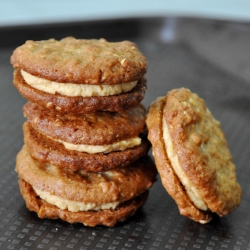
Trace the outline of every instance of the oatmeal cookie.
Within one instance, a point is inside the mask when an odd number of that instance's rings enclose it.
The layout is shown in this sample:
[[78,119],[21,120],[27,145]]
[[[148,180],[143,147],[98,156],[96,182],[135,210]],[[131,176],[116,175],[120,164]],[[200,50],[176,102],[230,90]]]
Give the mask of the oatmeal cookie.
[[40,198],[35,192],[31,185],[24,181],[20,178],[19,183],[20,190],[25,202],[28,209],[37,213],[39,218],[61,219],[70,223],[82,223],[87,226],[94,227],[98,225],[102,225],[110,227],[114,227],[117,223],[122,222],[135,214],[135,212],[147,201],[149,191],[146,191],[140,195],[128,201],[122,203],[115,209],[106,209],[95,211],[85,211],[73,212],[66,210],[60,209],[56,206],[48,203]]
[[146,122],[149,133],[148,137],[152,144],[153,155],[164,186],[169,193],[177,203],[181,214],[201,223],[205,223],[211,220],[213,212],[221,216],[231,213],[240,203],[241,197],[241,189],[236,178],[236,168],[232,161],[232,156],[228,147],[225,136],[221,129],[220,124],[212,115],[201,98],[186,88],[171,90],[166,97],[159,97],[150,107],[147,115]]
[[30,101],[38,104],[49,109],[52,109],[62,113],[70,112],[73,113],[92,113],[98,111],[119,112],[123,112],[138,106],[143,99],[146,91],[146,80],[143,78],[138,80],[137,84],[131,91],[117,95],[107,96],[92,96],[88,97],[76,96],[71,96],[71,97],[59,94],[58,93],[52,94],[36,89],[27,84],[20,73],[19,68],[14,71],[14,76],[13,83],[22,96],[23,96]]
[[75,171],[68,169],[59,168],[50,164],[42,163],[31,157],[31,156],[25,144],[17,156],[16,170],[20,178],[37,190],[53,196],[58,200],[60,199],[91,204],[92,203],[97,204],[120,203],[131,199],[141,194],[150,188],[155,180],[156,176],[156,169],[150,157],[144,157],[129,166],[104,172],[94,173],[87,173],[81,170]]
[[102,172],[117,168],[125,167],[131,164],[137,160],[141,157],[147,154],[151,146],[151,145],[146,136],[142,136],[140,145],[125,149],[121,151],[113,151],[109,153],[97,153],[93,154],[71,150],[66,149],[62,144],[51,139],[45,136],[33,129],[27,122],[23,124],[24,139],[25,143],[33,157],[42,162],[50,163],[59,167],[60,168],[66,168],[70,169],[74,171],[79,170],[83,170],[87,172]]
[[135,44],[129,41],[115,42],[109,42],[104,39],[92,39],[88,40],[82,39],[77,39],[73,37],[68,37],[58,41],[54,39],[35,41],[29,40],[21,46],[15,49],[11,58],[11,62],[14,68],[20,68],[32,75],[42,78],[61,83],[71,83],[97,85],[99,84],[110,85],[125,83],[138,80],[146,73],[148,63],[144,55],[140,52]]
[[74,144],[99,145],[106,145],[129,139],[138,137],[146,129],[145,121],[146,111],[144,106],[140,105],[131,110],[120,113],[100,112],[85,114],[79,114],[69,113],[61,114],[52,110],[49,110],[34,103],[29,102],[24,105],[23,110],[24,114],[27,118],[27,120],[31,125],[35,129],[42,134],[52,138],[52,139]]
[[41,41],[28,41],[14,51],[11,57],[11,62],[14,68],[14,85],[23,96],[28,99],[50,109],[55,109],[61,112],[68,112],[81,113],[94,112],[100,110],[112,112],[121,112],[135,107],[141,102],[144,97],[146,88],[146,81],[144,77],[147,70],[147,60],[134,43],[128,41],[118,42],[109,42],[103,39],[98,40],[92,39],[93,40],[76,39],[72,37],[68,37],[59,41],[53,39]]

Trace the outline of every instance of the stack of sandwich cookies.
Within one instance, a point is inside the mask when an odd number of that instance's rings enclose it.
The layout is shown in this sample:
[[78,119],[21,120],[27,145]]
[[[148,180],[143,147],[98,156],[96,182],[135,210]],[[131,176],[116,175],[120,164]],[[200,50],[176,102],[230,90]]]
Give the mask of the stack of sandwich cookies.
[[219,123],[212,115],[201,98],[187,89],[173,89],[164,97],[159,97],[151,104],[147,115],[146,122],[148,129],[148,137],[152,144],[152,149],[156,165],[162,181],[163,186],[176,202],[181,214],[201,223],[206,223],[211,220],[214,213],[223,216],[233,211],[240,203],[242,193],[236,177],[236,168],[232,161],[232,156],[229,150],[226,140]]
[[40,218],[62,219],[71,223],[79,222],[89,226],[103,225],[113,226],[133,215],[145,202],[148,196],[148,190],[155,180],[156,170],[153,162],[147,155],[150,145],[146,137],[145,126],[145,120],[146,110],[140,103],[144,96],[146,85],[144,77],[147,67],[147,60],[139,51],[133,43],[127,41],[116,43],[110,43],[103,39],[99,40],[79,40],[71,37],[57,41],[53,39],[45,41],[29,41],[15,50],[11,58],[11,62],[15,68],[14,75],[14,84],[22,95],[30,101],[22,108],[27,120],[23,126],[25,144],[17,156],[16,170],[20,178],[19,183],[21,193],[29,210],[36,212]]

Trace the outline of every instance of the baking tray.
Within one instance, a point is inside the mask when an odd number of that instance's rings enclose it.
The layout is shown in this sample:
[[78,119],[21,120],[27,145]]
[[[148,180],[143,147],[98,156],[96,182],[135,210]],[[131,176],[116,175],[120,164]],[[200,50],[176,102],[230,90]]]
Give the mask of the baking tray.
[[[162,249],[250,249],[250,241],[249,237],[250,225],[249,213],[250,201],[249,183],[250,169],[249,162],[250,146],[250,78],[245,70],[249,65],[250,54],[246,46],[239,47],[239,45],[249,44],[248,35],[248,24],[244,24],[213,20],[193,19],[138,19],[136,32],[128,37],[135,42],[148,59],[149,65],[147,76],[148,82],[148,88],[146,96],[143,102],[146,107],[157,97],[165,94],[173,88],[186,87],[199,94],[206,101],[207,105],[217,119],[221,120],[221,125],[226,135],[237,169],[238,180],[243,190],[241,205],[232,213],[222,218],[216,217],[210,223],[203,225],[192,221],[180,215],[174,202],[164,189],[159,178],[151,190],[147,203],[132,218],[112,228],[100,226],[93,228],[87,227],[81,224],[69,224],[59,220],[39,219],[36,214],[28,211],[20,195],[17,183],[17,175],[14,170],[15,166],[15,158],[23,143],[22,125],[25,120],[22,113],[22,107],[26,101],[12,85],[12,69],[9,60],[15,45],[0,47],[0,112],[1,116],[0,129],[0,155],[1,159],[0,174],[0,249],[47,249],[51,250],[68,249],[88,250],[93,249],[120,249],[124,250],[133,249],[147,249],[151,250]],[[32,27],[29,27],[29,35],[28,39],[32,39]],[[50,31],[47,36],[43,34],[46,39],[51,37]],[[72,35],[69,30],[66,35]],[[227,59],[231,55],[231,60]]]

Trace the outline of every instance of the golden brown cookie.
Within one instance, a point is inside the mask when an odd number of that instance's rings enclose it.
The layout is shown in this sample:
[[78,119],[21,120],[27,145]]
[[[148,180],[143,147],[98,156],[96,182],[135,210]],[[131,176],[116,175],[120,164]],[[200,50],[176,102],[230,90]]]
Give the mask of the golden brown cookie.
[[69,150],[64,147],[63,144],[57,142],[39,133],[31,127],[28,123],[24,123],[23,127],[24,137],[24,141],[30,152],[33,157],[42,162],[47,162],[57,166],[61,168],[66,168],[70,169],[74,171],[82,169],[87,172],[101,172],[110,170],[114,168],[121,167],[125,167],[131,164],[137,160],[141,157],[147,154],[151,146],[151,145],[146,136],[142,137],[142,141],[140,145],[120,151],[115,151],[108,153],[99,153],[91,154],[74,150]]
[[138,49],[134,43],[127,41],[112,43],[102,39],[98,40],[92,39],[93,40],[76,39],[72,37],[68,37],[59,41],[53,39],[42,41],[28,41],[23,45],[16,49],[11,57],[11,63],[15,69],[14,74],[14,85],[24,97],[45,107],[62,112],[68,112],[81,113],[94,112],[100,110],[112,112],[120,112],[135,107],[141,102],[144,97],[146,86],[146,82],[144,76],[147,70],[147,60]]
[[115,42],[109,42],[104,39],[92,39],[88,40],[82,39],[76,39],[72,37],[68,37],[58,41],[54,39],[39,41],[28,41],[23,45],[15,49],[11,58],[11,62],[14,68],[20,68],[32,75],[61,83],[71,83],[97,85],[99,84],[110,85],[125,83],[138,80],[146,73],[147,67],[147,61],[135,44],[129,41]]
[[148,137],[152,144],[152,148],[157,168],[160,174],[163,185],[176,202],[179,208],[181,214],[186,216],[196,221],[203,223],[210,221],[213,213],[223,216],[231,212],[240,204],[241,194],[241,190],[236,178],[236,169],[224,135],[221,129],[220,124],[212,115],[205,105],[204,101],[195,94],[186,89],[182,88],[173,90],[168,93],[166,97],[161,97],[151,104],[147,115],[146,122],[149,133]]
[[138,106],[143,99],[146,91],[146,79],[140,79],[135,87],[130,91],[126,93],[122,93],[118,95],[106,96],[100,96],[84,97],[80,96],[70,97],[64,95],[47,93],[43,91],[34,88],[27,84],[20,74],[20,70],[16,69],[14,72],[14,76],[13,83],[22,96],[29,100],[49,109],[52,109],[62,113],[66,112],[79,113],[89,113],[98,111],[119,112],[123,112]]
[[17,156],[16,170],[20,178],[38,190],[54,195],[58,198],[65,199],[72,201],[79,202],[100,204],[104,204],[116,202],[120,203],[133,198],[141,194],[150,188],[155,180],[156,172],[155,167],[152,161],[149,157],[144,157],[129,166],[105,172],[93,173],[87,173],[81,170],[77,171],[73,171],[69,169],[65,169],[59,168],[50,164],[42,163],[31,157],[31,156],[25,144]]
[[69,143],[75,144],[98,145],[106,145],[129,139],[138,137],[146,129],[145,121],[146,111],[142,104],[133,109],[122,113],[99,112],[86,114],[78,114],[70,113],[60,114],[42,107],[34,103],[29,102],[23,106],[24,115],[26,116],[28,121],[32,126],[35,129],[42,134],[56,140],[60,140]]
[[122,113],[99,112],[86,114],[77,114],[70,113],[60,114],[52,110],[47,109],[33,103],[29,102],[23,108],[24,114],[27,118],[29,124],[24,124],[24,137],[26,145],[28,146],[32,156],[39,160],[49,162],[63,168],[70,168],[74,170],[82,169],[86,171],[91,171],[95,172],[102,171],[106,171],[113,168],[126,166],[134,162],[142,156],[146,155],[151,145],[143,133],[145,129],[145,117],[146,111],[142,104],[133,109]]
[[43,200],[36,194],[31,185],[24,181],[20,179],[19,184],[20,190],[25,202],[28,209],[37,213],[39,218],[61,219],[70,223],[82,223],[87,226],[94,227],[98,225],[102,225],[112,227],[116,225],[117,223],[122,222],[128,218],[134,215],[137,210],[145,203],[148,197],[148,191],[146,191],[142,194],[128,201],[122,203],[115,209],[107,209],[96,211],[85,211],[73,212],[66,210],[60,209],[54,205],[52,205],[47,202]]

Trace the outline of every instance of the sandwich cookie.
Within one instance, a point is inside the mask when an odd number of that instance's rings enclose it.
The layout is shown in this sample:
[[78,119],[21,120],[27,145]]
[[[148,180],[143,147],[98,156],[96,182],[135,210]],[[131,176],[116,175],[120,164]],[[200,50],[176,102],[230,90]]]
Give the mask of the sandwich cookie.
[[23,108],[24,115],[28,118],[23,127],[25,143],[33,157],[43,162],[48,162],[62,168],[69,168],[72,170],[77,170],[81,169],[93,172],[106,171],[118,167],[124,167],[131,164],[141,157],[147,154],[151,146],[145,134],[145,120],[146,110],[141,104],[134,109],[121,113],[101,112],[82,114],[67,113],[63,114],[42,107],[34,103],[28,102]]
[[146,81],[144,77],[147,70],[147,60],[139,50],[134,43],[128,41],[116,42],[109,42],[104,39],[97,40],[95,39],[90,40],[78,39],[72,37],[68,37],[59,41],[52,39],[41,41],[28,41],[23,45],[16,49],[11,57],[11,63],[15,69],[14,74],[14,85],[24,97],[31,101],[39,104],[50,109],[54,109],[61,112],[69,112],[78,113],[95,112],[99,110],[113,112],[122,112],[135,107],[141,102],[144,97],[146,86]]
[[171,90],[166,97],[159,97],[151,104],[147,115],[146,122],[149,132],[148,137],[152,144],[152,150],[157,168],[161,178],[163,185],[178,205],[179,210],[181,214],[201,223],[206,223],[210,221],[213,213],[223,216],[233,211],[240,203],[242,193],[236,177],[236,168],[232,161],[232,156],[228,147],[225,136],[218,121],[212,115],[201,98],[186,88]]
[[148,157],[144,157],[127,167],[98,173],[90,173],[80,170],[75,172],[69,169],[65,169],[59,168],[50,164],[44,164],[32,158],[25,144],[17,156],[16,170],[20,178],[19,182],[21,193],[29,210],[36,212],[40,218],[62,219],[71,223],[79,222],[89,226],[104,225],[109,226],[113,226],[118,222],[122,221],[133,215],[139,207],[143,205],[147,198],[149,189],[155,180],[156,176],[156,170],[152,160]]

